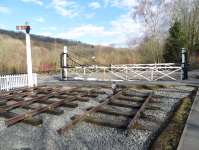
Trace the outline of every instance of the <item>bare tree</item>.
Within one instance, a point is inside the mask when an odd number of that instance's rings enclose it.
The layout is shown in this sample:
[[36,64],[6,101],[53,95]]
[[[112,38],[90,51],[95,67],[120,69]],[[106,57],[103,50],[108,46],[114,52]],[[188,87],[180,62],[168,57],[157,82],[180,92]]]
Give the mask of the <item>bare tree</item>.
[[163,54],[163,50],[160,45],[162,40],[162,39],[166,33],[165,32],[165,25],[166,27],[164,20],[168,12],[168,3],[165,2],[165,0],[137,0],[137,6],[134,6],[132,15],[134,19],[136,19],[140,20],[141,23],[142,21],[145,28],[145,32],[149,35],[146,36],[151,37],[150,45],[147,45],[151,47],[149,49],[154,58],[154,62],[157,63],[161,63],[159,62],[163,61],[162,54]]

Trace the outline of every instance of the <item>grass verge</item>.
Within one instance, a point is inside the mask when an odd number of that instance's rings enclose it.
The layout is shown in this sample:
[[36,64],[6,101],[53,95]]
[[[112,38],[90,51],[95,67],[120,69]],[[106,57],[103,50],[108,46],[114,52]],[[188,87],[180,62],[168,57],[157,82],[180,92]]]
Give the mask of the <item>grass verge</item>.
[[166,128],[163,128],[152,142],[150,146],[149,147],[150,150],[176,150],[178,146],[182,133],[192,106],[194,100],[197,92],[196,88],[189,97],[183,99],[180,104],[175,110],[174,114],[169,118],[168,119],[169,121],[165,127]]

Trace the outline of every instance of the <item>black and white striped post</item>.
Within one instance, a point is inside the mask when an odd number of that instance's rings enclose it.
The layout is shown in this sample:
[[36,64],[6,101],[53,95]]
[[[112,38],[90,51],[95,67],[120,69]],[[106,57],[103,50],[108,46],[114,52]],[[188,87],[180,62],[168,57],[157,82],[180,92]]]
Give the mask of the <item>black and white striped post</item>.
[[61,80],[67,80],[67,46],[64,46],[64,54],[63,52],[60,56],[60,64],[61,70],[60,68],[61,74]]
[[186,52],[185,54],[185,48],[182,48],[182,58],[181,71],[181,80],[189,79],[188,78],[188,64],[185,60],[185,56]]

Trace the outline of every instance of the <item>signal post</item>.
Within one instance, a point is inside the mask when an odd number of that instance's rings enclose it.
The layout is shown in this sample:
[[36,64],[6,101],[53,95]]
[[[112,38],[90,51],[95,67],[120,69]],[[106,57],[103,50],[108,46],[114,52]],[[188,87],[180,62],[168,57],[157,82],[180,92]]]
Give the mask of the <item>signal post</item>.
[[30,29],[30,27],[28,21],[27,23],[26,21],[25,26],[16,26],[16,30],[26,30],[26,45],[27,61],[27,66],[28,82],[28,87],[32,87],[33,85],[32,69],[32,65],[31,52],[30,37],[30,33],[29,35]]

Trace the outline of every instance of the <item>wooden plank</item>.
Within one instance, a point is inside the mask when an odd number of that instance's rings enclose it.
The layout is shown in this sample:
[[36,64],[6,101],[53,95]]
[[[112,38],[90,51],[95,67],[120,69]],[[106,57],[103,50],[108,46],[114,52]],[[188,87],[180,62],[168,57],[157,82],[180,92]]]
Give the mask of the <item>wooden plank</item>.
[[4,106],[8,104],[4,102],[0,102],[0,106]]
[[[119,100],[134,102],[143,103],[144,103],[146,99],[147,98],[130,98],[121,96],[116,99]],[[155,100],[151,98],[149,102],[150,103],[164,103],[160,100]]]
[[[48,110],[43,112],[45,113],[55,115],[61,115],[65,112],[63,110],[57,109],[52,109],[54,110]],[[38,109],[43,107],[40,107],[32,105],[24,105],[26,106],[21,106],[21,108],[29,110],[29,109],[33,110]]]
[[140,108],[135,116],[131,121],[127,127],[127,133],[130,133],[133,128],[135,128],[136,124],[137,124],[137,120],[140,116],[142,111],[146,108],[146,105],[149,101],[154,92],[154,89],[148,97],[146,101],[142,104],[141,108]]
[[[47,104],[48,105],[58,102],[59,101],[47,100],[49,99],[45,99],[43,100],[37,101],[37,103]],[[76,103],[67,103],[69,104],[64,103],[60,105],[64,107],[74,108],[78,107],[78,104]]]
[[[122,107],[132,108],[137,109],[141,109],[139,108],[143,105],[141,104],[132,104],[121,102],[112,101],[107,104],[110,105]],[[160,110],[160,107],[152,106],[147,105],[146,108],[146,109],[155,110]],[[104,102],[106,100],[101,100],[100,103]]]
[[[92,95],[87,95],[84,97],[90,97],[94,98],[98,97],[98,95],[90,94]],[[64,95],[77,95],[79,93],[67,93]]]
[[123,92],[127,90],[128,89],[124,89],[120,91],[120,92],[108,99],[104,102],[100,104],[94,108],[88,111],[74,120],[68,124],[62,127],[61,129],[61,133],[63,133],[70,129],[71,128],[75,125],[83,120],[88,116],[96,111],[108,103],[109,103],[110,100],[112,99],[112,100],[116,98],[122,94]]
[[[142,94],[134,93],[130,93],[124,92],[123,95],[126,96],[131,96],[138,97],[142,97],[145,98],[143,97],[147,98],[150,94]],[[155,95],[153,93],[152,97],[155,98],[163,98],[163,96]]]
[[78,87],[76,88],[69,89],[67,90],[61,91],[54,93],[43,96],[36,98],[31,99],[23,101],[8,105],[4,106],[1,106],[0,108],[0,112],[6,111],[4,110],[7,109],[19,106],[30,103],[35,102],[39,100],[43,100],[45,98],[53,97],[53,96],[65,93],[69,91],[74,90],[81,88],[82,87]]
[[[99,91],[97,92],[93,92],[93,94],[105,94],[105,92],[103,91]],[[86,92],[86,90],[78,90],[75,92]]]
[[8,91],[0,92],[0,95],[8,94],[13,93],[15,93],[19,91],[26,91],[31,89],[35,90],[34,89],[42,88],[40,87],[45,87],[48,85],[40,85],[42,86],[37,86],[26,88],[24,88],[13,90]]
[[[108,109],[104,108],[102,108],[98,110],[95,112],[99,112],[105,114],[113,115],[117,116],[121,116],[125,117],[132,118],[136,115],[136,113],[132,113],[124,112],[116,110]],[[156,119],[156,117],[151,115],[146,115],[142,113],[140,117],[142,118],[155,119]],[[91,107],[87,108],[87,110],[90,110],[94,108],[95,107]]]
[[[22,120],[22,122],[33,126],[37,126],[43,123],[42,119],[38,118],[34,118],[34,116],[32,119],[26,120]],[[11,118],[19,116],[20,115],[12,112],[3,112],[5,113],[0,113],[0,116],[6,118]]]
[[[120,121],[111,120],[98,118],[91,117],[87,117],[82,121],[88,122],[86,123],[90,123],[101,126],[106,126],[114,128],[125,129],[127,128],[128,123]],[[82,115],[73,115],[75,116],[71,117],[71,120],[74,120],[81,116]]]
[[[5,120],[5,125],[8,125],[15,122],[20,120],[32,118],[32,116],[47,110],[51,110],[55,108],[54,107],[58,106],[65,103],[67,104],[71,101],[80,97],[84,96],[97,90],[100,89],[99,87],[98,89],[94,89],[90,91],[83,93],[67,99],[59,101],[54,103],[38,109],[34,110],[31,111],[20,115],[13,118],[12,118]],[[71,90],[70,88],[69,91]],[[24,100],[23,102],[25,102]]]

